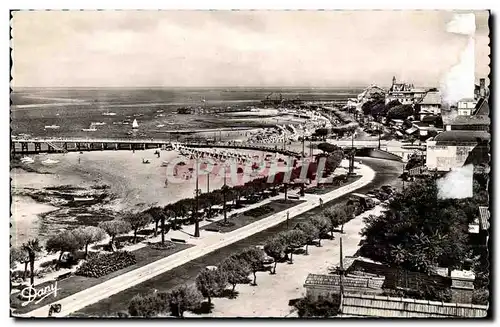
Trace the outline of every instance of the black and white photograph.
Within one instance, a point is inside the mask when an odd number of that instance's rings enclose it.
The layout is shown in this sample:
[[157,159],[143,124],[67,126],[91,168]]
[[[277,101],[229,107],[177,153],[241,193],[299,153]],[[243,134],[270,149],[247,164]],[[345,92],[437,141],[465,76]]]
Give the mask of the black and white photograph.
[[291,319],[416,318],[487,318],[491,309],[491,226],[491,70],[490,10],[10,10],[10,316],[18,320],[29,318],[167,318],[287,318]]

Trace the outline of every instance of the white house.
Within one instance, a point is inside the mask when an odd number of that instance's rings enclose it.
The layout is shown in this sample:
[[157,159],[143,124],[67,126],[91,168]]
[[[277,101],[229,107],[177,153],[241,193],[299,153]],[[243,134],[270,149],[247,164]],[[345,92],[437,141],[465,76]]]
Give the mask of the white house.
[[475,131],[454,130],[442,132],[432,139],[426,142],[426,167],[430,170],[445,171],[449,171],[454,168],[462,167],[467,159],[469,154],[478,143],[478,139],[485,140],[490,140],[490,133],[483,131]]
[[430,91],[425,94],[425,95],[421,101],[419,102],[420,106],[420,119],[424,119],[422,118],[429,115],[441,115],[441,105],[442,99],[439,91]]
[[458,115],[463,116],[469,116],[473,114],[477,103],[477,100],[470,98],[466,98],[459,100],[457,104]]

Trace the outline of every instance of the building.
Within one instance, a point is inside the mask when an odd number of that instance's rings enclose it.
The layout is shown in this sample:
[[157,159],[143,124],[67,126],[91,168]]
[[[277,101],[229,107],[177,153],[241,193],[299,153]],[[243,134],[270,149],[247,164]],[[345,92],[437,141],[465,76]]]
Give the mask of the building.
[[477,99],[465,98],[460,100],[459,100],[457,104],[457,112],[459,116],[468,116],[472,115],[475,111],[476,105],[478,103]]
[[[320,297],[326,298],[332,295],[339,294],[341,293],[341,275],[331,275],[309,274],[306,279],[304,286],[306,290],[306,296],[317,300]],[[345,292],[364,293],[380,294],[383,292],[382,287],[384,283],[385,277],[371,274],[348,274],[347,276],[343,276],[342,281],[342,285]]]
[[418,300],[406,298],[399,298],[384,296],[357,294],[345,294],[342,299],[340,310],[340,317],[369,317],[392,318],[483,318],[487,316],[488,306],[480,305],[455,303],[451,303],[423,300]]
[[417,138],[421,140],[425,140],[429,138],[430,137],[434,136],[443,131],[443,129],[441,128],[436,127],[432,124],[417,121],[417,122],[412,123],[412,128],[411,128],[405,132],[410,135],[417,131]]
[[443,122],[446,131],[464,130],[469,131],[489,131],[490,125],[490,117],[482,115],[478,116],[461,116],[457,116],[453,118],[443,117]]
[[416,89],[413,84],[405,83],[397,83],[396,78],[397,77],[393,77],[392,84],[386,96],[385,102],[386,104],[392,101],[396,100],[403,104],[412,104],[418,101],[424,97],[426,91],[421,89]]
[[474,95],[475,99],[477,99],[484,98],[489,96],[489,91],[486,87],[485,78],[481,78],[479,81],[479,85],[475,84]]
[[441,115],[441,107],[442,99],[439,91],[428,91],[422,99],[418,103],[420,107],[419,116],[420,114],[420,120],[427,116],[432,115],[436,116]]
[[479,144],[483,142],[489,142],[490,138],[490,134],[484,131],[450,130],[441,133],[426,142],[426,166],[428,170],[449,171],[454,168],[458,168],[463,166],[469,156],[469,153]]

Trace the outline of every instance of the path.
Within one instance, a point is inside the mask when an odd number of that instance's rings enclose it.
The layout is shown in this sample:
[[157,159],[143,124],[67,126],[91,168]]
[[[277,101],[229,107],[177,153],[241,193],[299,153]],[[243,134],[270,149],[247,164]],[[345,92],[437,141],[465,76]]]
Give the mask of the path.
[[[206,232],[202,233],[208,235],[195,241],[196,246],[182,251],[137,269],[55,302],[62,305],[62,311],[55,316],[64,317],[91,304],[159,275],[176,267],[240,240],[278,224],[286,220],[286,213],[277,213],[259,221],[248,225],[232,232],[223,234]],[[325,203],[370,183],[375,176],[375,172],[369,167],[362,165],[358,172],[362,177],[358,180],[348,185],[321,196]],[[319,205],[320,196],[308,194],[305,202],[294,207],[289,210],[290,218],[297,216]],[[26,317],[46,317],[50,304],[22,315]]]

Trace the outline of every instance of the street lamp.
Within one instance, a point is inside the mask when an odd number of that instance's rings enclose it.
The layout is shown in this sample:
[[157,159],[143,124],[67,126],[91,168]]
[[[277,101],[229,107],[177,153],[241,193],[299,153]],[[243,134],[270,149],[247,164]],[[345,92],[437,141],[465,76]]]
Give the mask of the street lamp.
[[199,202],[198,200],[200,191],[199,188],[199,176],[198,171],[199,157],[200,156],[196,155],[196,180],[195,199],[195,216],[194,214],[195,222],[195,228],[194,237],[200,237],[199,223],[198,214],[199,206]]

